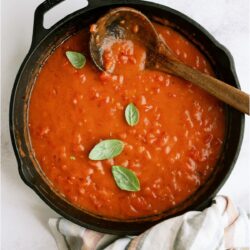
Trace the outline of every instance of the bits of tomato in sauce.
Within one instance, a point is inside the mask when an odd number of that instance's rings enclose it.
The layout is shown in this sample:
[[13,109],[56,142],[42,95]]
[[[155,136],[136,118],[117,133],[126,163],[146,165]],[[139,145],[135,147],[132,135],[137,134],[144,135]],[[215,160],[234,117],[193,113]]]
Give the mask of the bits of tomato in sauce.
[[[137,218],[162,212],[175,206],[186,199],[205,183],[213,171],[220,152],[224,136],[225,124],[224,112],[220,102],[192,84],[181,79],[158,71],[145,69],[146,54],[145,49],[134,41],[121,41],[109,47],[103,56],[106,67],[112,70],[112,74],[99,71],[93,64],[88,54],[88,30],[83,30],[71,37],[55,50],[43,67],[34,86],[29,107],[29,126],[32,144],[37,159],[44,173],[50,180],[54,189],[61,193],[68,200],[76,206],[98,215],[120,219]],[[199,50],[183,37],[170,28],[156,25],[157,30],[180,60],[201,71],[213,75],[213,72],[209,63]],[[88,159],[89,152],[100,140],[109,138],[122,139],[126,145],[123,151],[117,158],[101,161],[92,161]],[[120,190],[115,183],[111,171],[112,165],[119,165],[134,171],[140,181],[141,190],[137,192],[128,192]],[[72,67],[65,56],[67,50],[84,52],[87,59],[85,67],[79,70]],[[124,118],[124,110],[129,103],[134,103],[140,112],[139,123],[133,127],[128,126]]]

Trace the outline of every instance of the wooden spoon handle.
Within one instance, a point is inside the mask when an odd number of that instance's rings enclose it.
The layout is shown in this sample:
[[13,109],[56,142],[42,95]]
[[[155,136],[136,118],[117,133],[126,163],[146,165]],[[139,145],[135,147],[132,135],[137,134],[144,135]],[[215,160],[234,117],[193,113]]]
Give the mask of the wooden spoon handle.
[[250,96],[246,93],[236,88],[217,79],[192,68],[179,61],[171,60],[167,59],[165,60],[161,60],[160,64],[159,69],[169,73],[171,73],[195,84],[203,89],[220,100],[228,104],[238,110],[249,115],[249,102]]

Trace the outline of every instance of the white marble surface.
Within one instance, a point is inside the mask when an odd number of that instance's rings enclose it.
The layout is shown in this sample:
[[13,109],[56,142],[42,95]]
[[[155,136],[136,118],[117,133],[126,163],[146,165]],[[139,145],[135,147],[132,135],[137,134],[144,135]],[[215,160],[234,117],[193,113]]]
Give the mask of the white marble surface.
[[[9,99],[15,76],[20,65],[29,48],[31,40],[33,16],[36,6],[43,1],[40,0],[6,0],[2,2],[2,80],[2,111],[1,115],[2,135],[2,157],[1,161],[2,173],[2,250],[51,250],[56,249],[55,243],[48,229],[47,222],[49,217],[57,216],[58,215],[39,199],[37,195],[20,180],[17,169],[17,164],[15,159],[10,141],[8,126],[8,115]],[[250,0],[194,0],[190,1],[180,0],[158,0],[157,2],[167,5],[186,14],[198,22],[214,35],[216,39],[227,47],[231,52],[235,60],[236,68],[242,88],[246,92],[250,93],[250,22],[249,18],[250,8]],[[246,122],[245,134],[241,151],[237,162],[232,174],[220,192],[232,197],[238,205],[250,212],[250,186],[249,182],[250,178],[250,121],[248,116]],[[65,14],[87,4],[82,0],[67,0],[64,4],[55,8],[55,10],[47,15],[45,22],[47,26],[51,23],[61,19]]]

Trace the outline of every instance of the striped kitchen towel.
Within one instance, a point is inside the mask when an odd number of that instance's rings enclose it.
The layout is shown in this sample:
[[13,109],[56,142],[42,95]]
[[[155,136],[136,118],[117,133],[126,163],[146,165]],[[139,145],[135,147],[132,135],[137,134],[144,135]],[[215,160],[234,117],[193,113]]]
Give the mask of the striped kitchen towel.
[[137,250],[187,250],[204,250],[237,249],[250,249],[250,222],[245,212],[235,207],[232,202],[228,197],[218,196],[210,207],[201,212],[195,211],[188,212],[183,215],[169,219],[158,224],[138,236],[132,237],[128,236],[120,238],[114,235],[105,234],[86,229],[68,221],[64,218],[50,219],[49,224],[59,250]]

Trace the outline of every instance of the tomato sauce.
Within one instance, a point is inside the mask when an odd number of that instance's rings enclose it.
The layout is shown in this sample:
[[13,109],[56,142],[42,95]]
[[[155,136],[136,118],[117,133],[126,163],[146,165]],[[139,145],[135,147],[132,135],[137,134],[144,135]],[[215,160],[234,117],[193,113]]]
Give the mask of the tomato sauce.
[[[213,171],[219,156],[224,137],[225,125],[225,118],[224,111],[220,102],[194,85],[181,79],[168,74],[144,68],[146,57],[145,49],[132,41],[122,41],[103,56],[107,67],[113,67],[113,74],[102,73],[97,69],[91,60],[88,49],[89,31],[83,30],[72,36],[56,49],[43,66],[35,84],[30,100],[29,113],[29,129],[34,153],[44,173],[51,182],[52,187],[64,196],[71,203],[80,208],[104,217],[121,219],[136,218],[156,214],[176,206],[186,199],[205,183]],[[201,71],[213,75],[212,68],[203,54],[190,42],[178,33],[167,27],[156,25],[157,30],[180,60]],[[100,161],[93,161],[88,158],[89,151],[102,139],[121,139],[126,144],[123,152],[118,156],[112,159]],[[112,165],[120,165],[133,171],[139,179],[141,187],[140,191],[134,192],[123,191],[118,188],[111,173]],[[82,69],[75,69],[64,55],[67,50],[83,52],[87,59],[86,64]],[[132,127],[127,124],[124,115],[125,108],[131,102],[135,104],[140,113],[139,123]],[[116,65],[108,65],[111,61]]]

